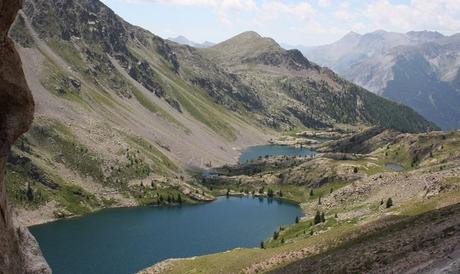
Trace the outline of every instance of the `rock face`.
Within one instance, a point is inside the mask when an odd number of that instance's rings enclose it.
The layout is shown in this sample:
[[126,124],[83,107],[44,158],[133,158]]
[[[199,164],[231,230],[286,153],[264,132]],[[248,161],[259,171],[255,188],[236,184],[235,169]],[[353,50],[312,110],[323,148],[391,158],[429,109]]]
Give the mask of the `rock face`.
[[16,15],[22,4],[22,0],[0,0],[0,115],[0,273],[52,273],[43,257],[36,241],[27,229],[19,226],[15,220],[14,216],[8,205],[6,197],[6,189],[4,180],[6,160],[11,146],[20,135],[28,130],[33,118],[34,104],[30,91],[26,83],[19,56],[16,51],[12,42],[8,37],[8,30],[15,19]]

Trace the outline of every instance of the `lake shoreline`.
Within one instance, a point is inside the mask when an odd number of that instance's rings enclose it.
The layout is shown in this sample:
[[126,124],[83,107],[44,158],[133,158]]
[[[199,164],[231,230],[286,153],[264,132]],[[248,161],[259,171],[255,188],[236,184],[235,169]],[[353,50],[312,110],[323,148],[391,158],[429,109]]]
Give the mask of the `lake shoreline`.
[[[228,195],[228,196],[224,194],[215,196],[214,200],[208,201],[198,201],[195,203],[171,204],[172,205],[125,205],[115,206],[99,208],[93,211],[84,214],[68,216],[60,218],[59,217],[43,218],[35,222],[30,222],[25,226],[29,228],[41,225],[48,224],[59,221],[64,220],[69,220],[83,217],[97,213],[104,210],[114,209],[133,208],[178,208],[184,206],[197,206],[201,205],[215,202],[219,198],[229,197],[240,198],[259,198],[276,200],[296,205],[300,207],[300,203],[296,201],[287,198],[279,197],[270,197],[266,194],[254,194],[256,195],[241,193],[233,193]],[[21,220],[23,225],[25,222]]]
[[[135,199],[129,199],[129,203],[124,202],[120,204],[116,204],[105,207],[97,208],[92,211],[83,214],[59,217],[54,216],[54,212],[59,209],[52,205],[46,205],[34,210],[16,209],[16,214],[18,215],[21,222],[24,226],[29,227],[55,222],[57,221],[82,217],[107,209],[118,208],[150,207],[176,207],[181,205],[144,205],[136,203]],[[240,158],[248,149],[253,148],[271,146],[288,147],[298,149],[299,145],[285,144],[275,144],[273,139],[261,144],[236,149],[239,153],[238,160],[232,165],[236,166],[241,165]],[[215,195],[213,200],[209,201],[196,201],[196,203],[184,203],[184,205],[199,205],[215,201],[218,197],[225,196],[225,194]],[[273,198],[275,199],[279,199],[293,204],[300,205],[297,201],[281,197]],[[244,196],[251,197],[254,195],[248,194],[239,193],[235,194],[230,194],[229,196],[235,197]],[[258,194],[253,196],[258,197],[269,198],[268,194]],[[312,149],[304,145],[301,149],[311,150]],[[212,168],[208,169],[204,169],[200,171],[201,173],[205,171],[212,171]],[[203,177],[200,173],[198,176]],[[281,157],[279,156],[271,156],[274,157]]]
[[[230,197],[220,196],[213,202],[204,204],[164,207],[134,207],[106,209],[80,218],[65,219],[52,223],[30,227],[32,233],[38,241],[49,263],[57,273],[66,273],[71,269],[79,273],[113,273],[117,274],[134,273],[155,263],[171,258],[185,258],[223,252],[237,248],[255,248],[281,226],[293,224],[297,218],[304,215],[300,206],[275,198],[255,197]],[[269,215],[273,218],[262,218]]]

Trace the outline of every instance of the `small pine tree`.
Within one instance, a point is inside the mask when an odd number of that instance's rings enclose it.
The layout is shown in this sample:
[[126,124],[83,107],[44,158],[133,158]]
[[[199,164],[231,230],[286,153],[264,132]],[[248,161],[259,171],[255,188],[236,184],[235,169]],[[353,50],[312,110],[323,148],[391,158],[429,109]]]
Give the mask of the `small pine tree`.
[[388,199],[386,203],[386,208],[389,208],[393,206],[393,202],[391,197],[389,198]]
[[353,170],[354,173],[358,173],[358,168],[356,167],[354,167]]
[[283,237],[281,240],[282,245],[283,244],[285,243],[285,239]]
[[265,249],[265,245],[263,241],[261,241],[260,246],[261,249]]
[[380,205],[383,205],[384,203],[383,198],[380,202]]
[[331,188],[330,191],[331,195],[333,191],[333,188]]
[[315,225],[320,223],[321,221],[321,215],[319,211],[317,211],[315,216],[314,219],[314,223]]
[[229,195],[230,197],[230,189],[227,189],[226,195],[228,199]]
[[320,216],[321,218],[321,222],[324,223],[326,222],[325,216],[324,212],[320,214],[322,215]]
[[25,151],[25,144],[24,139],[21,138],[20,149],[23,151]]
[[311,197],[315,195],[314,194],[313,189],[310,190],[310,195]]
[[298,222],[299,224],[300,218],[298,216],[297,216],[295,220],[296,225]]
[[283,193],[280,189],[279,194],[280,195],[278,196],[283,197]]
[[267,192],[268,197],[272,198],[273,196],[273,190],[272,189],[268,189],[268,194]]
[[338,214],[336,212],[334,216],[337,220],[338,217]]
[[28,201],[33,201],[34,196],[33,191],[31,187],[30,182],[27,185],[26,196]]
[[313,236],[314,235],[314,231],[312,230],[310,230],[310,235]]
[[178,194],[177,198],[177,202],[180,204],[182,204],[182,198],[180,194]]
[[279,236],[279,232],[277,231],[275,231],[273,235],[273,239],[276,240],[277,240]]

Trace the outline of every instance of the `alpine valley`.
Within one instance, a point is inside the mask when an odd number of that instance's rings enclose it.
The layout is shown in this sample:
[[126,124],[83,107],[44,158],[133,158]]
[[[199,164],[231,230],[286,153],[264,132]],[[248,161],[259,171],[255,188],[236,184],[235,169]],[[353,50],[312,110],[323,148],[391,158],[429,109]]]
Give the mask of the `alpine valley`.
[[[26,0],[9,33],[20,55],[27,82],[35,101],[35,118],[30,130],[16,141],[7,162],[6,184],[9,200],[15,207],[22,225],[30,226],[75,216],[83,216],[103,208],[145,206],[169,207],[215,201],[218,196],[259,197],[282,200],[299,205],[304,215],[278,228],[258,246],[185,259],[162,261],[142,271],[146,273],[243,273],[367,272],[371,273],[453,271],[460,269],[460,131],[437,131],[453,127],[452,120],[433,118],[415,104],[391,96],[405,90],[395,73],[392,84],[371,84],[373,78],[357,70],[356,61],[344,64],[329,56],[340,51],[328,48],[329,55],[317,49],[308,53],[311,59],[337,70],[339,74],[308,59],[297,49],[285,50],[273,39],[248,31],[217,44],[191,47],[184,39],[177,42],[164,39],[127,22],[98,0]],[[268,144],[310,149],[304,155],[260,156],[240,163],[240,156],[247,148]],[[408,58],[433,45],[450,49],[452,37],[444,37],[431,33],[411,33],[403,37],[430,42],[397,48]],[[459,75],[443,69],[443,77],[452,83],[452,89],[444,91],[456,98],[458,91],[453,86]],[[372,73],[375,55],[359,60],[368,64],[365,70]],[[397,68],[409,73],[418,73],[408,64]],[[365,39],[351,33],[344,40]],[[338,48],[353,47],[344,42],[333,46]],[[423,115],[407,106],[384,98],[390,98],[413,107]],[[375,94],[344,78],[360,84],[379,94]],[[440,93],[439,100],[454,101]]]

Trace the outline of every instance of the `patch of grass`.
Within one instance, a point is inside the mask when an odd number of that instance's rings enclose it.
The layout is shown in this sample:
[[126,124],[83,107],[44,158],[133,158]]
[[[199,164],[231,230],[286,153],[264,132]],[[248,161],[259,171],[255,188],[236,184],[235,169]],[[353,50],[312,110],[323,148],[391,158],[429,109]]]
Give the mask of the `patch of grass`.
[[106,106],[107,107],[112,108],[116,107],[115,106],[116,101],[108,94],[102,93],[92,89],[89,89],[89,94],[96,102]]
[[188,129],[182,124],[178,121],[172,116],[161,108],[156,105],[136,88],[131,85],[130,85],[132,93],[139,103],[145,108],[151,112],[159,115],[168,121],[185,130],[187,134],[191,131]]
[[175,206],[185,204],[197,204],[198,202],[192,199],[188,196],[183,194],[176,189],[169,187],[165,188],[161,188],[149,186],[145,186],[143,187],[139,187],[133,191],[133,195],[136,199],[140,205],[170,206]]
[[64,214],[79,215],[85,214],[104,206],[96,197],[78,186],[68,183],[53,171],[51,167],[43,165],[41,161],[33,157],[31,159],[25,156],[20,156],[13,154],[17,157],[21,157],[24,161],[20,164],[7,163],[7,174],[6,178],[8,195],[15,205],[18,207],[29,209],[37,209],[50,201],[55,201],[59,207],[67,212]]
[[85,63],[82,57],[79,52],[71,42],[60,40],[56,38],[51,38],[53,39],[48,40],[48,44],[53,50],[55,52],[67,62],[74,70],[78,71],[83,72],[86,67]]
[[30,135],[37,143],[40,148],[49,152],[52,156],[54,161],[64,164],[67,167],[78,172],[78,173],[84,177],[92,177],[97,182],[102,182],[104,178],[102,167],[103,162],[95,153],[91,151],[85,146],[79,142],[69,129],[59,122],[48,120],[48,121],[40,123],[34,125],[30,131]]
[[75,185],[69,184],[61,184],[61,187],[56,195],[56,199],[66,210],[75,215],[80,215],[87,214],[93,211],[97,208],[101,208],[103,205],[98,201],[94,195],[86,191],[80,187]]
[[53,94],[57,96],[73,102],[79,103],[80,105],[85,106],[88,110],[88,107],[82,96],[81,91],[71,86],[70,81],[69,83],[71,76],[58,68],[53,64],[47,61],[45,64],[46,77],[42,78],[40,81],[44,88],[51,92]]
[[456,176],[452,176],[454,177],[449,177],[445,178],[446,181],[451,184],[460,184],[460,177]]
[[[35,209],[45,204],[50,200],[50,196],[43,189],[40,185],[27,175],[25,171],[21,172],[20,170],[18,173],[17,169],[22,167],[15,167],[13,168],[9,165],[8,165],[5,179],[7,192],[9,199],[17,206],[26,208],[31,209]],[[28,188],[29,184],[31,189],[32,194],[31,198],[27,195]]]
[[135,149],[140,150],[154,163],[153,169],[158,173],[165,175],[172,171],[177,172],[179,169],[177,165],[158,149],[153,145],[152,145],[144,139],[140,137],[126,134],[127,133],[120,132],[126,139],[128,143],[129,143],[135,147]]

